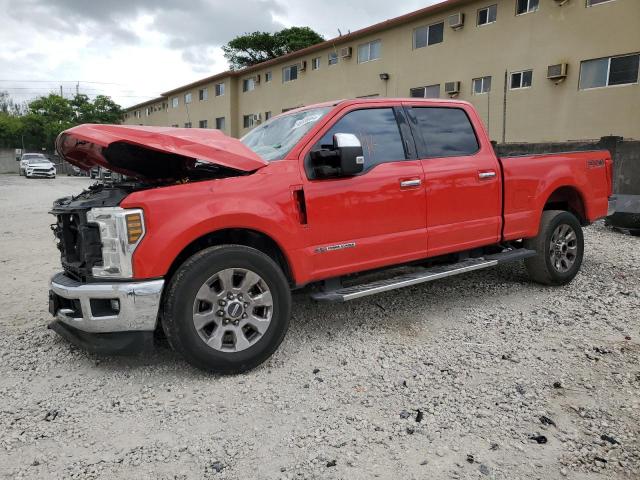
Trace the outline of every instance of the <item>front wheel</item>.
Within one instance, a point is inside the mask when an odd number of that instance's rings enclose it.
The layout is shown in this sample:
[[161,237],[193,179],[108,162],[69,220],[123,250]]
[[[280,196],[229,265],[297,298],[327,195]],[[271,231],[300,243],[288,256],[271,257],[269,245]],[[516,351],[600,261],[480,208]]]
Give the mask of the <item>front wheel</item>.
[[556,210],[549,210],[543,212],[538,236],[525,241],[525,247],[536,251],[537,255],[524,261],[530,277],[536,282],[546,285],[558,286],[567,284],[572,281],[580,269],[584,253],[584,239],[581,226],[576,216],[569,212]]
[[240,373],[258,366],[273,354],[283,340],[288,328],[291,312],[291,294],[288,282],[278,264],[264,253],[249,247],[237,245],[223,245],[208,248],[192,256],[177,270],[168,286],[162,309],[162,326],[171,346],[195,367],[215,373],[228,374]]

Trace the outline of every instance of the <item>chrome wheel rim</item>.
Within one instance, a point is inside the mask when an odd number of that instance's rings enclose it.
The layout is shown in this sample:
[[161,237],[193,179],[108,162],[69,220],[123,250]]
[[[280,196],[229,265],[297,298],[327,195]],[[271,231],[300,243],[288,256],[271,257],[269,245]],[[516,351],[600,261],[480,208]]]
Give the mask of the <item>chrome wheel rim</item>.
[[555,229],[551,238],[549,252],[551,263],[554,269],[561,273],[566,273],[572,268],[576,260],[578,253],[578,242],[576,233],[572,226],[565,224],[561,224]]
[[193,324],[198,334],[208,347],[221,352],[240,352],[256,344],[268,330],[273,314],[273,300],[271,292],[264,279],[250,269],[232,268],[220,271],[208,279],[197,292],[193,306]]

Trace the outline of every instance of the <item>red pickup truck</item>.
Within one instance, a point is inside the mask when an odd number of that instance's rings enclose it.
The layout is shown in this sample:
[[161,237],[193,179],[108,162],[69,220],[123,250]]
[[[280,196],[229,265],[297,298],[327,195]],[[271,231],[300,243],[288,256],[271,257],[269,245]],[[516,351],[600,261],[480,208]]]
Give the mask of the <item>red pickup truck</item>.
[[474,107],[462,101],[406,99],[342,100],[302,108],[274,117],[238,141],[214,130],[83,124],[60,134],[56,150],[69,162],[86,170],[98,166],[123,174],[123,181],[94,185],[77,196],[60,199],[53,204],[54,226],[64,271],[51,278],[50,311],[56,318],[49,326],[69,340],[97,352],[135,352],[152,342],[154,332],[163,331],[172,347],[194,366],[218,373],[242,372],[260,364],[276,350],[287,332],[292,306],[291,291],[304,287],[316,300],[341,302],[522,259],[533,281],[548,285],[566,285],[578,273],[583,257],[583,226],[611,214],[612,160],[607,150],[498,158]]

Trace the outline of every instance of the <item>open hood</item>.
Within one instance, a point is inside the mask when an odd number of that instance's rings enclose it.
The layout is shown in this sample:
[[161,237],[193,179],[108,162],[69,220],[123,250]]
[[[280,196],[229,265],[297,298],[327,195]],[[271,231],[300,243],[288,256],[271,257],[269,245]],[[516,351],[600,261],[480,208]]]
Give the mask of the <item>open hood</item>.
[[178,180],[190,177],[190,172],[197,170],[199,165],[205,164],[214,165],[223,170],[230,170],[240,172],[252,172],[269,164],[238,140],[227,136],[218,130],[135,126],[85,124],[69,129],[61,133],[56,140],[56,148],[60,156],[73,165],[86,170],[99,166],[115,172],[141,179],[156,180]]

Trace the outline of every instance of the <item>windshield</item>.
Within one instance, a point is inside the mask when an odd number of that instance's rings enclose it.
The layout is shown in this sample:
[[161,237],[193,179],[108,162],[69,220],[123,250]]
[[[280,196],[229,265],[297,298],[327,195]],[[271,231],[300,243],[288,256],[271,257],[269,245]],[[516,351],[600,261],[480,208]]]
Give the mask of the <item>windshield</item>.
[[30,165],[46,163],[50,163],[49,160],[44,157],[33,157],[28,159],[28,164]]
[[280,116],[254,129],[240,140],[266,161],[271,161],[284,158],[304,135],[325,115],[330,111],[332,107],[321,107]]
[[22,157],[23,160],[27,160],[39,158],[40,159],[44,159],[45,157],[41,154],[24,154]]

